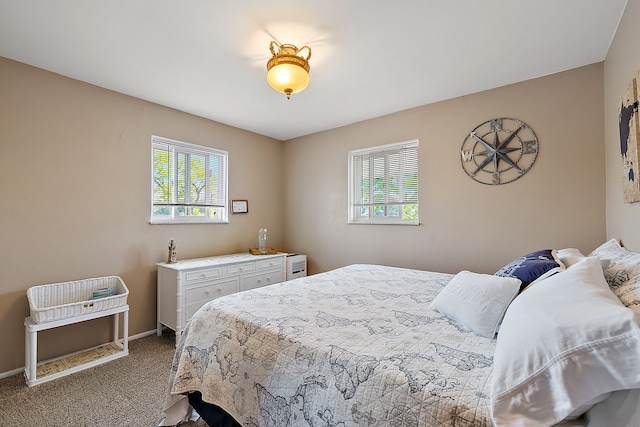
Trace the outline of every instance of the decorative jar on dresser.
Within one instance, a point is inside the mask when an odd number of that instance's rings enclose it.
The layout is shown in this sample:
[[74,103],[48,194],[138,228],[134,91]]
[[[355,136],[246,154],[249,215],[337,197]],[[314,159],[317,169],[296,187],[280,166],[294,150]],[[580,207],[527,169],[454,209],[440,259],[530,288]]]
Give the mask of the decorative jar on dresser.
[[246,253],[236,254],[184,260],[173,263],[158,263],[157,282],[157,335],[161,336],[163,324],[176,332],[176,343],[188,321],[196,311],[209,301],[222,296],[285,281],[286,253],[280,253],[268,255],[253,255]]

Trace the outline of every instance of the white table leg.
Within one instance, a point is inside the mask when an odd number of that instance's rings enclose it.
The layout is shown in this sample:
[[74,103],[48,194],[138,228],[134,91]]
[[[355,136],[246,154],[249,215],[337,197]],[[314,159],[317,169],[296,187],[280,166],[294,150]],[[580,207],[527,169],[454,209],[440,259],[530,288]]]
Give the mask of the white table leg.
[[123,312],[123,327],[124,325],[123,332],[123,351],[128,351],[128,318],[129,312],[128,310]]
[[115,313],[113,316],[114,324],[114,343],[118,344],[119,330],[119,313]]
[[31,373],[29,369],[30,369],[30,340],[29,331],[25,321],[25,371],[28,377],[30,378]]
[[27,331],[29,346],[30,347],[28,351],[29,355],[28,357],[29,359],[29,378],[32,382],[36,380],[37,370],[37,331]]

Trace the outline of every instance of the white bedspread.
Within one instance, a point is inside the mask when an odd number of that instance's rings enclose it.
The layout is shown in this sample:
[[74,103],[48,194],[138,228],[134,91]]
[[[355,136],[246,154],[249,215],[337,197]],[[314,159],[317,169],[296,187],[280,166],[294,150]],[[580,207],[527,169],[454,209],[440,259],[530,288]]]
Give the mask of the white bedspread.
[[429,308],[429,303],[451,279],[453,275],[372,265],[353,265],[328,272],[216,299],[203,307],[188,324],[177,350],[170,378],[170,394],[165,403],[167,422],[186,417],[185,392],[199,390],[205,401],[220,406],[244,426],[490,426],[488,410],[488,378],[492,369],[495,341],[476,335]]

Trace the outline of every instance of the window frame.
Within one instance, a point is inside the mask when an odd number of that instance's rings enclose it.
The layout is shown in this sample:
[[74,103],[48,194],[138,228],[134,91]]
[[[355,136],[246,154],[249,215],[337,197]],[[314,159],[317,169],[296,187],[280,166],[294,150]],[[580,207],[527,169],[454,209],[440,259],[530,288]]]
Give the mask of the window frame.
[[[229,223],[228,192],[228,151],[193,144],[168,138],[152,135],[151,140],[151,171],[150,224],[200,224]],[[182,167],[179,167],[179,157],[184,156],[188,159],[195,155],[204,157],[205,166],[204,189],[205,199],[204,203],[192,203],[189,199],[192,193],[184,190],[183,196],[186,200],[179,204],[178,198],[180,194],[177,187],[180,180],[190,181],[192,173],[191,162],[187,160]],[[171,173],[171,178],[167,178],[171,189],[168,189],[170,201],[162,202],[155,201],[156,191],[156,184],[155,179],[156,175],[155,152],[159,149],[172,153],[167,164],[167,176]],[[210,162],[213,157],[218,158],[220,173],[218,177],[222,176],[223,182],[216,185],[218,191],[223,191],[222,195],[211,200]],[[206,215],[179,214],[180,209],[190,210],[205,208]],[[155,213],[155,209],[160,206],[166,206],[170,208],[171,213],[167,215],[159,215]],[[210,218],[210,212],[212,209],[218,212],[219,218]],[[172,161],[173,165],[168,165]]]
[[[348,224],[398,225],[419,225],[419,139],[413,139],[406,141],[371,147],[349,151],[348,162],[348,177],[349,181],[348,190]],[[400,186],[402,197],[401,201],[390,201],[390,194],[388,186],[389,174],[389,164],[390,155],[400,153],[404,150],[410,150],[414,152],[412,158],[415,170],[415,200],[408,201],[404,197],[404,186]],[[369,181],[373,181],[375,170],[373,163],[375,159],[384,159],[384,168],[385,186],[383,202],[375,202],[373,197],[375,189],[370,186],[369,193],[369,201],[355,200],[360,196],[356,193],[362,193],[363,170],[356,165],[357,159],[368,158]],[[362,215],[362,208],[366,206],[370,212],[377,206],[384,206],[385,211],[389,206],[400,205],[400,209],[407,204],[415,204],[418,212],[415,218],[402,219],[402,214],[398,216],[391,216],[386,213],[382,216],[370,215]],[[405,169],[406,163],[403,159],[400,163],[400,175]],[[356,192],[356,181],[360,182],[360,190]],[[361,174],[357,178],[356,174]]]

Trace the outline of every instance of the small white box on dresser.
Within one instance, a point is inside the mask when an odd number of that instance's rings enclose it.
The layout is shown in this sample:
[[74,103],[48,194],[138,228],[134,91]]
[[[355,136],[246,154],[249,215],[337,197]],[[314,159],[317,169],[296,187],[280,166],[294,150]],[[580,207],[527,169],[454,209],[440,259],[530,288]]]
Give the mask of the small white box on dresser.
[[296,254],[288,254],[286,262],[286,280],[291,280],[299,277],[303,277],[307,276],[307,259],[306,255]]
[[242,253],[212,257],[182,260],[175,263],[158,263],[157,282],[157,336],[161,335],[163,325],[175,331],[177,342],[186,324],[196,311],[208,302],[219,297],[284,281],[285,277],[285,253],[265,255],[252,255],[248,253]]

